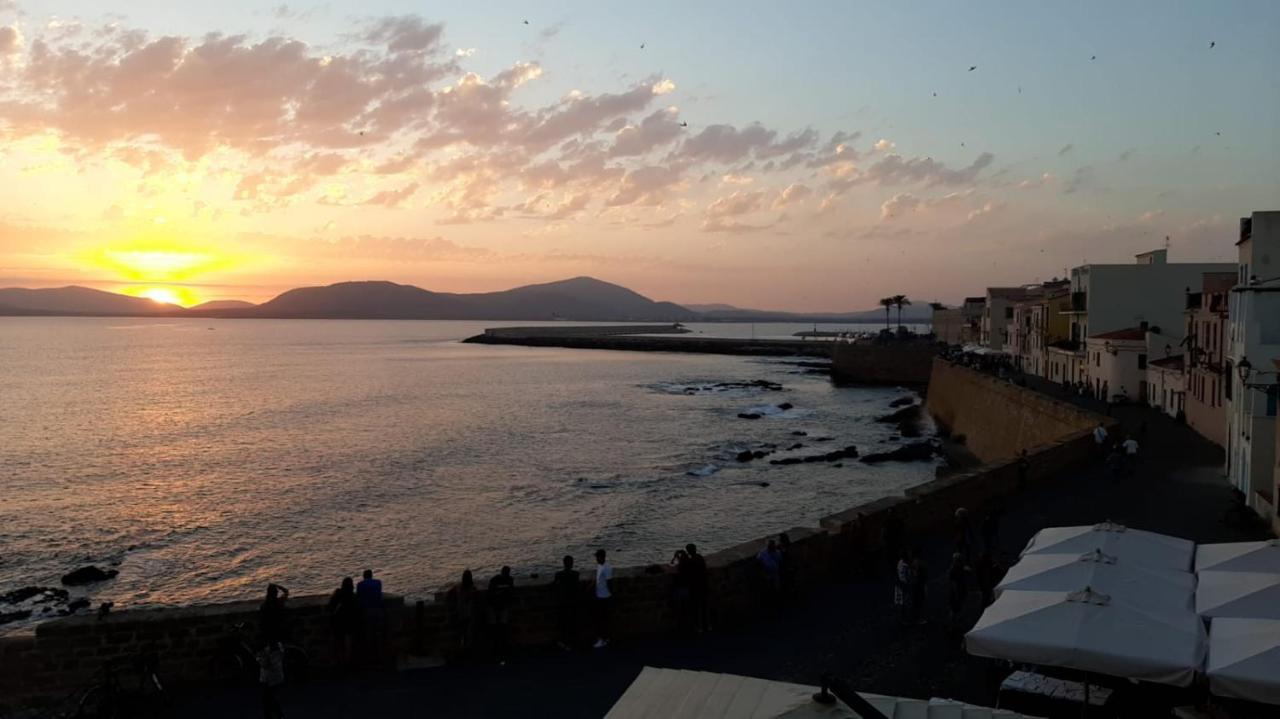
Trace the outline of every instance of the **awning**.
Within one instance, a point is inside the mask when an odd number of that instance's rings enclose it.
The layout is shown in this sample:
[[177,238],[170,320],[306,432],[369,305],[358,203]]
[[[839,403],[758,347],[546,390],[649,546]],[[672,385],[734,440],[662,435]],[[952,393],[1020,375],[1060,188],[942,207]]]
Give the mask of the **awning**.
[[1100,550],[1105,555],[1118,558],[1134,565],[1190,572],[1194,558],[1195,544],[1187,540],[1147,531],[1131,529],[1122,525],[1106,522],[1097,525],[1047,528],[1041,530],[1029,541],[1021,556],[1046,553],[1079,555]]
[[1087,586],[1113,599],[1148,608],[1175,611],[1188,611],[1194,608],[1195,577],[1191,573],[1167,569],[1146,567],[1096,551],[1081,555],[1044,553],[1026,555],[1010,569],[997,587],[997,591],[1047,591],[1066,592]]
[[1151,608],[1085,588],[1077,592],[1005,591],[984,613],[972,630],[966,634],[966,648],[970,654],[1013,661],[1068,668],[1126,678],[1187,687],[1202,664],[1207,649],[1203,622],[1191,609]]
[[1280,573],[1280,538],[1265,541],[1209,544],[1199,545],[1196,550],[1195,567],[1197,571],[1205,570]]
[[1211,692],[1219,696],[1280,705],[1280,620],[1232,618],[1217,618],[1212,620],[1206,673],[1209,679]]
[[1251,618],[1280,620],[1280,573],[1262,572],[1203,571],[1198,573],[1198,585],[1196,591],[1196,610],[1201,616],[1214,618],[1223,617]]

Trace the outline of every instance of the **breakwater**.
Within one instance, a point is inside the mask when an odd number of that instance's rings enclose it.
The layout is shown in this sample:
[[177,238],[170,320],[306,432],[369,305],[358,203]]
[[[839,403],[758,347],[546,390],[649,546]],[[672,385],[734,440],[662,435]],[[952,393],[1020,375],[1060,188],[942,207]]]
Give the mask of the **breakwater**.
[[[245,622],[252,637],[257,620],[256,601],[192,607],[119,611],[99,620],[93,616],[76,616],[39,624],[33,634],[0,637],[0,703],[57,698],[84,686],[102,663],[148,651],[158,654],[161,678],[176,685],[209,681],[211,661],[236,623]],[[907,541],[946,526],[958,506],[979,513],[1020,489],[1021,482],[1037,483],[1090,460],[1094,453],[1089,429],[1067,431],[1027,446],[1030,467],[1022,478],[1015,461],[1001,460],[911,487],[899,496],[887,497],[827,515],[814,527],[778,527],[790,535],[798,590],[812,590],[847,574],[882,552],[885,529],[892,516],[902,521]],[[384,661],[388,664],[406,657],[449,658],[459,646],[459,632],[447,594],[442,593],[415,601],[388,596]],[[763,580],[755,556],[766,540],[762,538],[707,554],[714,623],[728,629],[768,615]],[[657,567],[628,567],[615,570],[614,633],[619,639],[670,632],[675,626],[671,575]],[[527,646],[548,644],[556,635],[557,600],[548,579],[519,578],[511,614],[513,644]],[[325,596],[309,596],[290,599],[290,639],[306,649],[318,674],[335,664]],[[991,377],[940,361],[934,364],[930,393],[953,391],[959,396],[994,390]],[[1037,422],[1063,412],[1062,403],[1005,382],[999,394],[1023,405],[1018,421]],[[947,408],[954,423],[989,421],[979,416],[1004,417],[998,402]],[[584,585],[581,629],[588,632],[588,596]]]
[[516,327],[487,329],[485,333],[465,339],[467,343],[604,350],[668,352],[781,357],[797,356],[830,358],[832,343],[823,341],[766,340],[689,336],[675,333],[670,324],[649,329],[633,326],[599,327],[586,326],[574,327]]

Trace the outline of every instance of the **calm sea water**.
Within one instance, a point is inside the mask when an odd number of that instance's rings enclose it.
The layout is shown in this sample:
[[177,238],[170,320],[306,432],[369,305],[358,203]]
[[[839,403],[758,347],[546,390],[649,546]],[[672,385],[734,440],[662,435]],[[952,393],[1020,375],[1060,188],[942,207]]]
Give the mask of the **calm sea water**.
[[[711,550],[790,527],[924,480],[933,474],[929,464],[775,466],[734,461],[738,450],[805,442],[799,453],[856,444],[863,449],[885,442],[892,428],[872,421],[901,390],[838,388],[789,361],[691,355],[561,350],[459,344],[487,323],[439,322],[0,318],[0,593],[27,584],[57,585],[60,575],[87,562],[119,569],[119,578],[90,588],[91,599],[125,605],[207,603],[256,596],[269,580],[303,592],[328,591],[342,577],[372,566],[392,591],[420,597],[470,567],[485,574],[506,562],[521,576],[549,570],[565,552],[583,555],[606,546],[620,566],[663,561],[690,540]],[[785,390],[715,389],[712,383],[757,380],[780,382]],[[709,334],[749,336],[751,326],[696,326]],[[769,415],[754,422],[736,416],[752,407]]]

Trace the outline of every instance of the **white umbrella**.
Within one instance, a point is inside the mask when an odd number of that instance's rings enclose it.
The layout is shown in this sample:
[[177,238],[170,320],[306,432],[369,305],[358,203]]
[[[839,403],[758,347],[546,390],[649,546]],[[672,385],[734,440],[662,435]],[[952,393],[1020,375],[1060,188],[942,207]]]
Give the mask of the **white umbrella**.
[[1195,548],[1194,543],[1183,539],[1141,530],[1131,529],[1121,525],[1106,522],[1099,525],[1045,528],[1036,533],[1022,552],[1023,556],[1040,553],[1075,554],[1097,551],[1143,566],[1190,572]]
[[1280,620],[1280,574],[1265,572],[1245,572],[1203,571],[1198,574],[1198,585],[1196,591],[1196,612],[1205,617],[1230,617]]
[[1192,610],[1151,609],[1087,589],[1078,592],[1004,591],[966,635],[966,650],[972,655],[1067,668],[1184,687],[1190,684],[1205,655],[1205,634],[1202,621]]
[[1264,619],[1217,618],[1212,620],[1206,669],[1211,692],[1219,696],[1237,698],[1271,704],[1280,704],[1280,621]]
[[1265,572],[1280,573],[1280,538],[1265,541],[1211,544],[1201,544],[1196,548],[1195,563],[1196,571],[1209,570],[1224,571]]
[[1120,601],[1153,609],[1192,610],[1194,602],[1195,576],[1187,572],[1141,566],[1095,551],[1081,555],[1067,554],[1029,554],[1012,566],[996,589],[1000,591],[1049,591],[1066,592],[1085,586]]

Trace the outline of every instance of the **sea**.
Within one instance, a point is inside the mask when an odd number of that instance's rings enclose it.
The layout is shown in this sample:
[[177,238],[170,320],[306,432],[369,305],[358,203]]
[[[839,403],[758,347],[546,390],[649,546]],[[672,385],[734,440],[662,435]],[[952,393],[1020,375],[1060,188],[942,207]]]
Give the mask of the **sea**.
[[[0,318],[0,595],[25,586],[59,587],[60,576],[86,564],[119,571],[114,579],[71,591],[71,597],[128,607],[221,602],[260,596],[269,581],[299,593],[328,592],[344,578],[372,568],[390,592],[425,598],[469,568],[481,579],[509,564],[520,582],[551,573],[566,553],[585,560],[597,548],[606,548],[616,566],[664,563],[688,541],[708,552],[797,526],[814,526],[820,517],[931,479],[932,463],[770,465],[768,460],[855,446],[864,451],[890,447],[894,426],[875,422],[906,389],[836,387],[812,360],[498,346],[460,343],[494,322],[44,318]],[[812,325],[691,324],[693,332],[724,337],[787,337]],[[66,602],[45,595],[0,611],[33,610],[30,619],[0,626],[9,631],[57,613]],[[818,326],[819,331],[874,331],[876,327]],[[740,462],[741,451],[775,452],[767,458]]]

